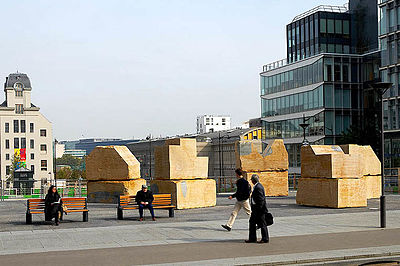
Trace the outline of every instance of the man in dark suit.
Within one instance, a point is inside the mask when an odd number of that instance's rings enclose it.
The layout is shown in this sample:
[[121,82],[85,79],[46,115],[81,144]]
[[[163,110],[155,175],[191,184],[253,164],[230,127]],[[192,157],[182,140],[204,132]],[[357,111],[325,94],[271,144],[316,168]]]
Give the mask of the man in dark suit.
[[148,210],[150,211],[152,218],[152,220],[155,221],[154,210],[152,204],[152,203],[154,199],[153,195],[151,191],[148,191],[148,189],[146,185],[142,185],[142,190],[138,191],[135,198],[136,201],[139,206],[140,221],[143,221],[143,212],[144,208],[150,209]]
[[253,191],[251,197],[251,207],[252,213],[249,222],[249,239],[244,242],[248,243],[257,242],[257,234],[256,236],[257,225],[261,230],[262,239],[258,243],[269,243],[269,236],[267,226],[265,219],[265,215],[268,211],[266,204],[265,196],[265,192],[264,188],[260,182],[259,184],[259,178],[257,174],[253,174],[250,181],[254,184]]

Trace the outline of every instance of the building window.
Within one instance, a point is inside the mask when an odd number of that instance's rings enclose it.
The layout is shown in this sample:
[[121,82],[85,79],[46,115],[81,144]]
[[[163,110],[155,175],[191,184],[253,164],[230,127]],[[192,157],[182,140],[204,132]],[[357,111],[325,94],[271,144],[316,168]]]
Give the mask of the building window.
[[42,137],[46,137],[46,129],[41,129],[40,132],[40,136]]
[[21,149],[26,149],[26,138],[21,138]]
[[18,97],[23,97],[23,91],[21,90],[16,90],[15,92],[15,96]]
[[31,153],[30,156],[31,160],[34,160],[34,153]]
[[20,123],[21,129],[21,133],[25,133],[26,131],[26,121],[25,120],[21,120]]
[[35,169],[34,165],[31,165],[31,170],[34,174]]
[[9,160],[10,158],[9,154],[6,154],[6,160]]
[[5,133],[9,133],[9,123],[5,123]]
[[14,138],[14,149],[19,149],[19,138]]
[[34,123],[30,123],[30,133],[34,133]]
[[15,113],[19,114],[23,114],[23,105],[21,104],[16,104],[15,107],[16,105],[15,109]]
[[41,160],[41,170],[43,171],[47,171],[47,160]]
[[10,148],[10,144],[8,139],[6,139],[5,142],[6,149],[9,149]]
[[10,173],[10,166],[6,166],[6,175],[9,175]]
[[15,120],[13,121],[14,125],[14,133],[19,133],[19,121],[17,120]]
[[41,144],[40,147],[40,151],[47,151],[47,147],[46,144]]
[[30,142],[30,149],[34,149],[34,139],[31,139]]

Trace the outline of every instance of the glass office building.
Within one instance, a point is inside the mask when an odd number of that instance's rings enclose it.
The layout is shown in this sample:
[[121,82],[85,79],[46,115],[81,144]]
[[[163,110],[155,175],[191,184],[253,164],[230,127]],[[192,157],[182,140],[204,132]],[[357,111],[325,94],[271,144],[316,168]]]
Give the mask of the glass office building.
[[390,82],[394,85],[384,94],[384,119],[385,141],[385,167],[400,167],[400,124],[399,120],[400,108],[400,1],[388,0],[387,1],[379,0],[379,42],[382,55],[381,56],[381,77],[384,82]]
[[[351,1],[345,7],[320,6],[298,16],[286,27],[287,33],[287,58],[283,60],[263,66],[263,71],[260,75],[261,115],[263,123],[263,139],[283,138],[289,154],[289,172],[294,173],[300,173],[300,149],[303,138],[303,129],[299,126],[303,121],[303,115],[308,120],[309,126],[306,131],[306,137],[309,142],[315,144],[337,144],[344,133],[353,125],[362,126],[365,106],[365,89],[368,83],[379,79],[379,72],[380,54],[377,48],[377,5],[375,0],[375,10],[368,10],[368,6],[374,4],[373,0]],[[375,38],[368,41],[356,37],[361,35],[357,29],[361,31],[363,37],[375,34]],[[375,22],[371,21],[371,16],[375,18]],[[361,21],[365,27],[359,27]]]

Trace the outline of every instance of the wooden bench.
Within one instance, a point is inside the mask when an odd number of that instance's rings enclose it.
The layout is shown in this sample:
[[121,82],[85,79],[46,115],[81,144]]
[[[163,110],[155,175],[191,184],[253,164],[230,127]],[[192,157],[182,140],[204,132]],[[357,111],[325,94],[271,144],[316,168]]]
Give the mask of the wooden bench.
[[[174,217],[174,208],[177,207],[173,205],[172,202],[171,194],[154,194],[154,199],[152,203],[153,208],[156,209],[168,209],[169,211],[169,217]],[[117,219],[119,220],[123,220],[123,210],[132,210],[139,209],[139,207],[135,200],[135,196],[126,195],[120,195],[118,199],[117,215]]]
[[[88,217],[87,200],[86,198],[62,198],[62,201],[63,205],[67,208],[64,213],[70,214],[68,213],[82,212],[83,214],[83,222],[87,222],[88,221]],[[32,214],[44,214],[45,203],[45,199],[28,199],[27,202],[26,220],[26,224],[32,224]],[[61,221],[63,218],[63,212],[61,215]]]

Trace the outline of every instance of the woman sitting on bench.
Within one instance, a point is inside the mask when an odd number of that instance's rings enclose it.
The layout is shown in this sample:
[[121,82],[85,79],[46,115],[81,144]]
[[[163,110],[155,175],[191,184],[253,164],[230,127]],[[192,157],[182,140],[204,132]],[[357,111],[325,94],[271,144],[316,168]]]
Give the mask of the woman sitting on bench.
[[51,221],[54,217],[55,219],[55,225],[58,226],[59,224],[59,219],[61,215],[62,211],[62,203],[60,195],[58,193],[57,188],[53,185],[51,185],[45,198],[45,220],[47,221]]

